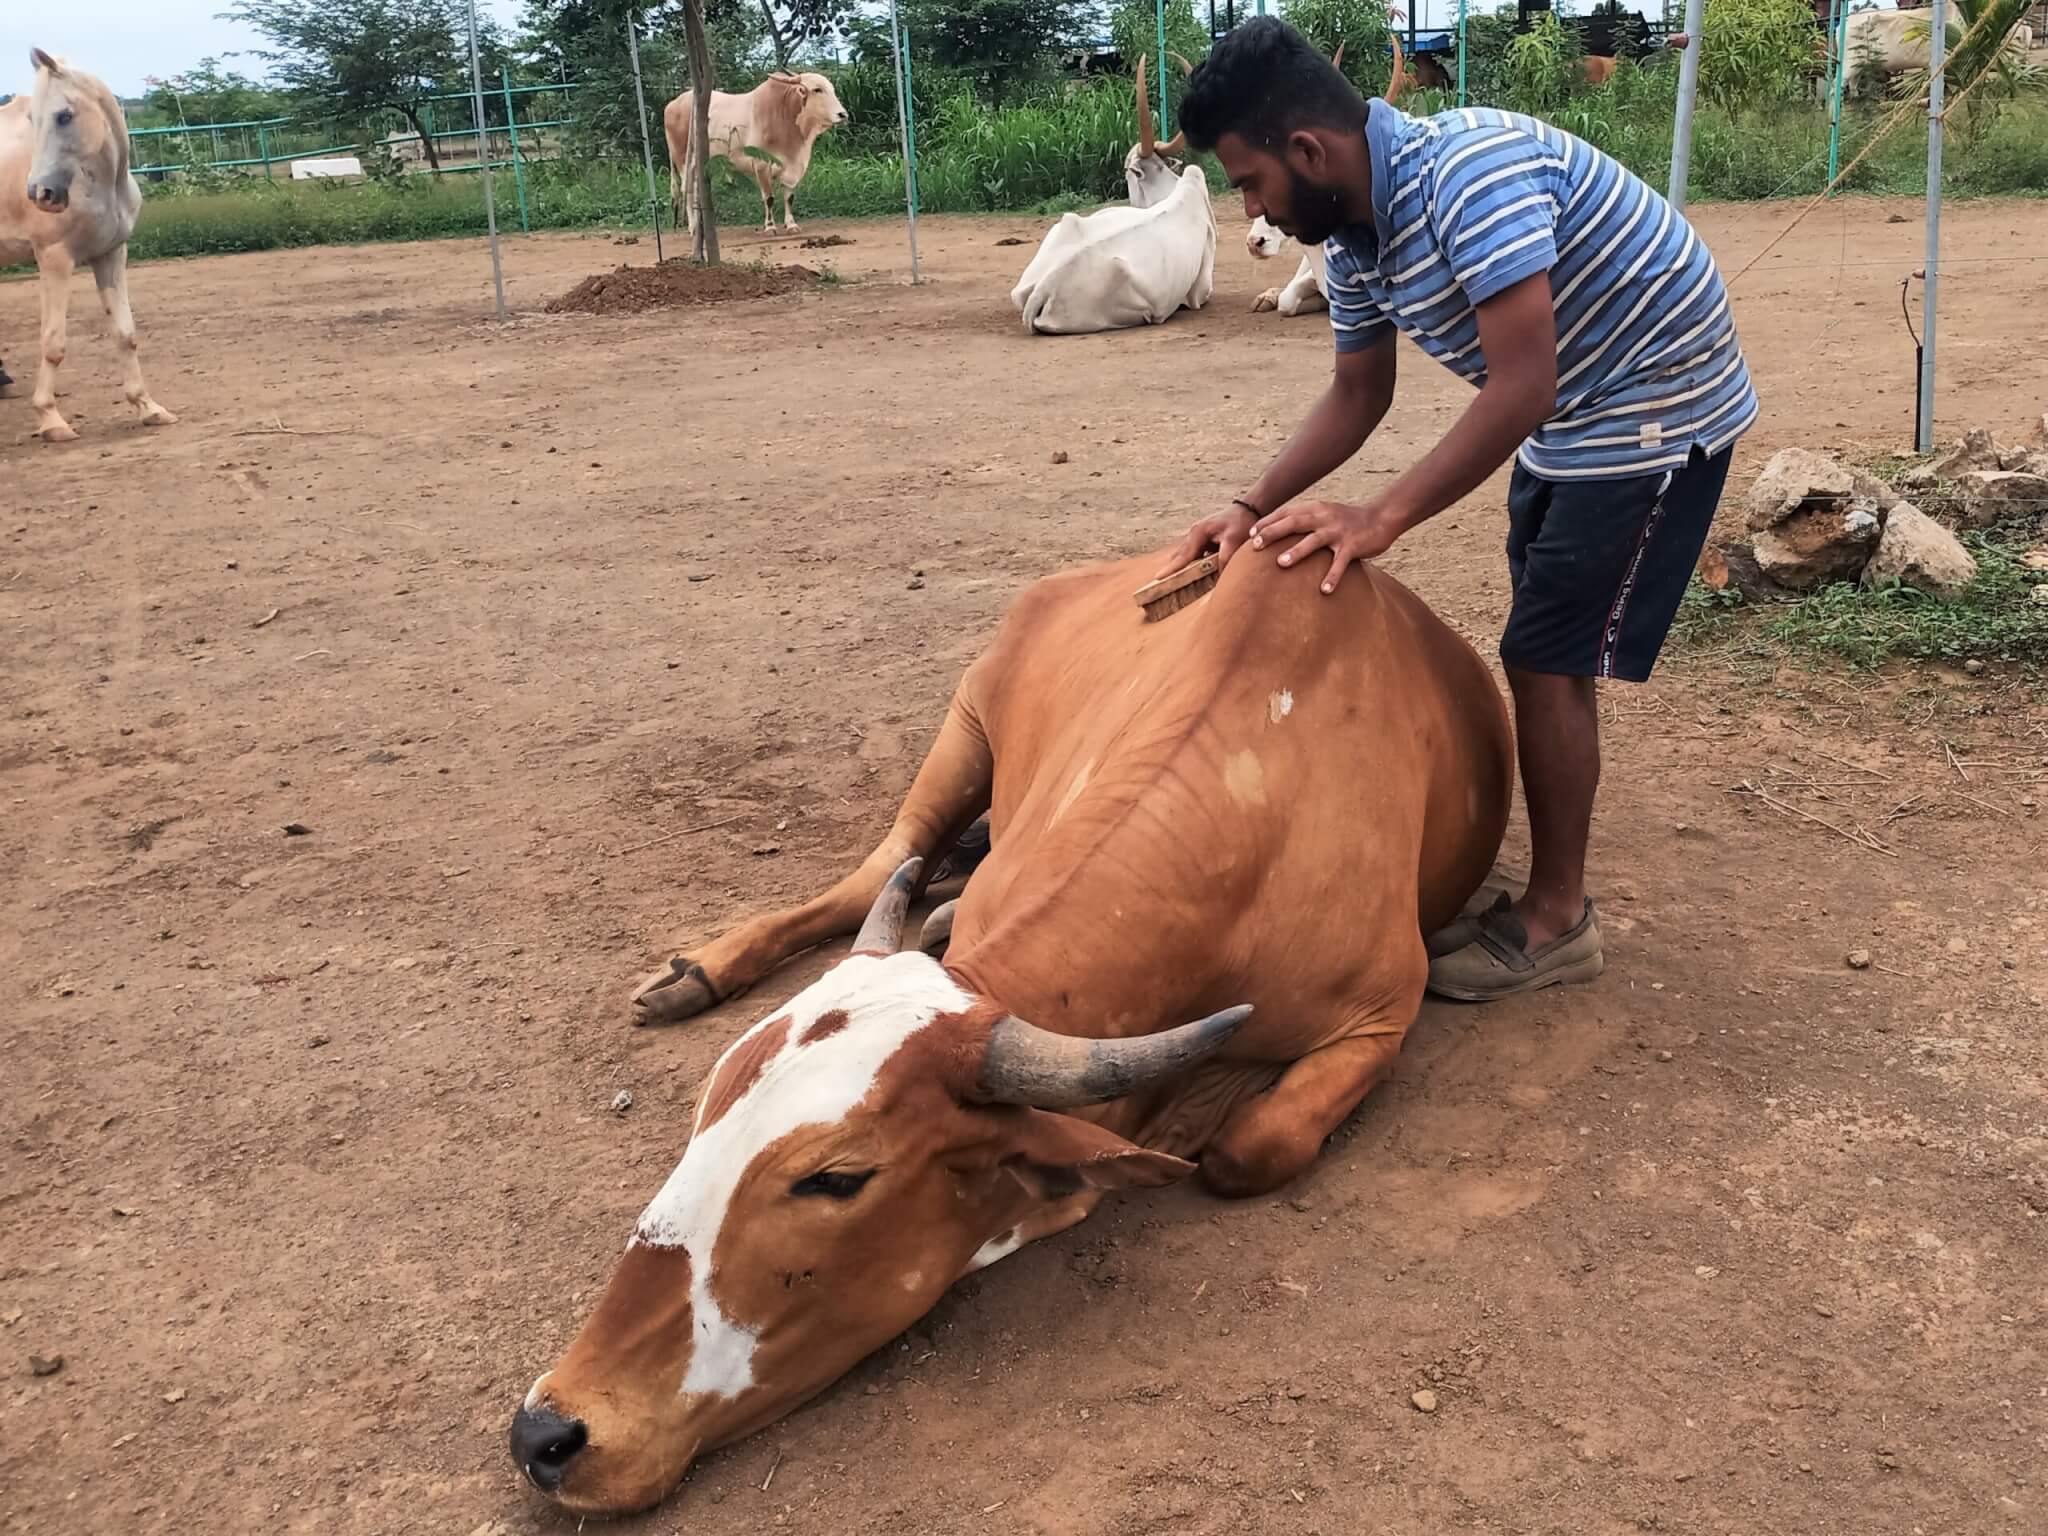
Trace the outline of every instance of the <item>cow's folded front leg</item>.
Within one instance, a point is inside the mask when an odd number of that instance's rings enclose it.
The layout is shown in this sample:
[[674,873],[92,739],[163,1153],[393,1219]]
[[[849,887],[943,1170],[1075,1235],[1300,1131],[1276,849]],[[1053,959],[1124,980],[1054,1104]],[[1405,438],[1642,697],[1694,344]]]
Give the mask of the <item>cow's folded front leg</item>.
[[1388,1072],[1399,1052],[1402,1036],[1398,1033],[1352,1037],[1322,1048],[1290,1065],[1274,1086],[1240,1106],[1214,1140],[1200,1153],[1200,1178],[1213,1193],[1232,1199],[1270,1193],[1308,1170],[1326,1139]]
[[1327,1138],[1389,1072],[1421,1002],[1427,978],[1428,957],[1418,932],[1408,952],[1381,963],[1392,965],[1371,988],[1372,998],[1361,1002],[1340,1038],[1293,1061],[1270,1088],[1242,1102],[1200,1154],[1200,1175],[1211,1192],[1228,1197],[1256,1196],[1277,1188],[1308,1170]]
[[636,988],[632,996],[636,1023],[679,1022],[742,994],[788,959],[829,940],[856,932],[887,880],[910,858],[924,859],[927,872],[989,805],[994,760],[972,707],[958,695],[889,832],[857,870],[805,904],[752,918],[687,954],[677,954]]

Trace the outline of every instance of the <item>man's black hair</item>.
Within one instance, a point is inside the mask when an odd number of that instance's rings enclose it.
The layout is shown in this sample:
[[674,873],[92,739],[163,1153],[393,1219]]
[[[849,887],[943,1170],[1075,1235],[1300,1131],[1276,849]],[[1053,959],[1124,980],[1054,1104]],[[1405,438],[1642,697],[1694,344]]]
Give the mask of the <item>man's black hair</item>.
[[1357,133],[1368,115],[1365,100],[1336,67],[1295,29],[1276,17],[1259,17],[1243,23],[1224,37],[1194,73],[1177,122],[1192,149],[1210,152],[1224,133],[1234,133],[1250,147],[1277,155],[1290,134],[1308,127]]

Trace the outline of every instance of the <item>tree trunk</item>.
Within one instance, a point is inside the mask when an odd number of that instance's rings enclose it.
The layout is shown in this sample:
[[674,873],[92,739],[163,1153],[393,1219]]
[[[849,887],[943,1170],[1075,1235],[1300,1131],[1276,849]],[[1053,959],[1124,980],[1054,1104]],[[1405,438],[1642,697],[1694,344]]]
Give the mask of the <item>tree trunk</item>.
[[684,29],[693,96],[690,163],[681,172],[691,177],[695,187],[685,190],[686,201],[694,195],[697,210],[693,254],[697,261],[713,265],[720,261],[717,229],[711,193],[708,123],[710,98],[716,83],[709,49],[701,0],[684,0]]
[[779,70],[788,71],[789,65],[790,49],[783,30],[778,24],[770,0],[759,0],[770,34]]
[[440,158],[416,107],[402,106],[399,109],[419,138],[423,151],[432,172],[437,175],[441,172]]

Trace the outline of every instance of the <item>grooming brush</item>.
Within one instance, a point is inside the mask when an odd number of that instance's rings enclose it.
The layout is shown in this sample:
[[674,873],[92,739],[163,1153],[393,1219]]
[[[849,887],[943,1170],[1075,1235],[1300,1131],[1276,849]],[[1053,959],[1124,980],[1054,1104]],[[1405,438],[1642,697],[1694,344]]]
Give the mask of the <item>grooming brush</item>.
[[1222,566],[1219,554],[1204,556],[1168,575],[1145,585],[1134,592],[1134,598],[1143,610],[1145,622],[1154,622],[1169,616],[1205,596],[1217,584]]

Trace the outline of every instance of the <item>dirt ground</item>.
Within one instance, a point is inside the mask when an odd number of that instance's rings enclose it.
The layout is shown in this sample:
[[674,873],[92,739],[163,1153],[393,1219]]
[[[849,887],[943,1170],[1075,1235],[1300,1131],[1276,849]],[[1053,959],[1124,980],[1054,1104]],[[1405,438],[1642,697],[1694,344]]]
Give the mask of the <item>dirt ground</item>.
[[[481,242],[281,253],[139,267],[133,284],[152,389],[183,421],[148,432],[125,417],[104,330],[81,283],[66,377],[78,444],[32,444],[25,385],[0,405],[0,1108],[0,1528],[20,1532],[562,1533],[504,1455],[509,1413],[586,1315],[637,1214],[678,1156],[693,1091],[721,1044],[820,970],[817,956],[693,1026],[635,1031],[626,992],[668,945],[820,888],[884,829],[961,671],[1024,582],[1073,561],[1155,547],[1253,476],[1327,371],[1325,324],[1249,313],[1253,292],[1290,274],[1253,264],[1229,220],[1213,307],[1150,331],[1064,340],[1021,335],[1006,297],[1041,221],[927,219],[919,230],[930,283],[908,288],[900,226],[831,223],[842,286],[756,302],[593,319],[536,313],[581,278],[653,254],[592,235],[507,241],[511,325],[492,325]],[[1425,1008],[1397,1073],[1284,1197],[1226,1206],[1188,1187],[1127,1199],[975,1279],[811,1408],[706,1462],[637,1532],[1409,1533],[1981,1533],[2048,1530],[2048,834],[2048,713],[2018,676],[1922,668],[1876,679],[1692,654],[1606,699],[1608,761],[1593,862],[1611,963],[1596,986],[1478,1009]],[[1766,415],[1742,448],[1736,483],[1786,443],[1904,445],[1914,396],[1897,286],[1920,257],[1918,209],[1851,201],[1818,213],[1734,291]],[[2015,428],[2048,403],[2041,289],[2048,206],[1951,206],[1941,336],[1941,425]],[[1499,482],[1402,543],[1388,564],[1490,653],[1505,594]],[[1395,415],[1337,489],[1362,494],[1424,449],[1464,403],[1464,388],[1408,351]],[[1702,209],[1699,223],[1732,272],[1790,216],[1786,206]],[[26,376],[36,295],[0,285],[0,353]],[[815,259],[735,234],[740,257]],[[1884,851],[1732,788],[1747,783]]]

